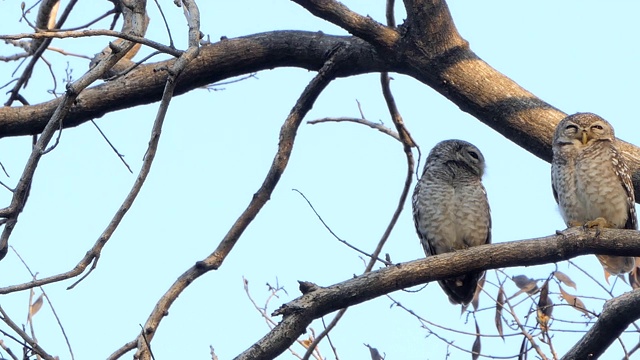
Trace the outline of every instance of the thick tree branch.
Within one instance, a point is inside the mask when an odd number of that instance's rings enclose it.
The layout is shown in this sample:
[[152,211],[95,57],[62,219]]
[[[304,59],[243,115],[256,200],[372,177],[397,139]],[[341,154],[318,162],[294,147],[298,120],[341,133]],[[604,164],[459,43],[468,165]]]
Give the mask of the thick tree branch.
[[[442,279],[454,277],[470,272],[508,267],[536,265],[561,261],[585,254],[629,255],[640,255],[640,232],[629,230],[602,230],[599,236],[595,238],[595,231],[572,228],[559,235],[527,240],[480,246],[387,267],[328,287],[322,287],[306,282],[301,282],[301,290],[304,295],[280,307],[273,315],[284,315],[283,320],[270,332],[235,359],[271,359],[286,350],[314,319],[348,306],[352,306],[401,289]],[[629,316],[628,322],[640,317],[640,311],[637,317]]]
[[[220,42],[202,47],[198,58],[186,68],[177,85],[175,94],[179,95],[206,85],[236,76],[277,67],[293,66],[316,71],[322,67],[330,51],[341,43],[349,46],[349,52],[342,52],[336,62],[336,76],[347,76],[384,70],[386,65],[375,53],[372,47],[363,41],[352,37],[329,36],[319,33],[296,31],[279,31],[254,35]],[[107,113],[135,106],[152,103],[160,100],[165,85],[166,73],[157,70],[170,68],[175,60],[169,60],[140,66],[121,78],[107,83],[84,90],[72,107],[63,124],[65,128],[79,125],[85,122],[102,116]],[[30,106],[0,108],[0,137],[27,135],[40,133],[58,105],[61,99]]]
[[[157,114],[153,129],[148,152],[145,154],[145,158],[149,158],[149,167],[157,149],[157,144],[160,136],[162,125],[166,116],[169,104],[173,96],[178,80],[189,64],[197,58],[200,50],[199,42],[200,38],[200,13],[197,4],[192,0],[182,0],[182,4],[185,8],[185,13],[189,29],[188,35],[189,41],[189,45],[188,50],[175,61],[173,65],[168,71],[169,76],[167,78],[162,102]],[[156,328],[161,320],[168,311],[172,301],[161,301],[167,298],[175,298],[180,292],[170,292],[161,298],[151,315],[147,320],[143,332],[138,336],[137,343],[138,350],[134,356],[135,359],[146,360],[151,360],[153,357],[150,347],[154,332],[147,334],[147,329]],[[136,196],[139,189],[133,188],[128,198],[136,191]],[[145,179],[142,179],[141,186]],[[166,304],[166,308],[161,306]]]
[[[566,114],[538,98],[487,64],[471,51],[466,41],[459,36],[447,7],[443,1],[405,0],[409,15],[408,23],[402,25],[400,43],[385,49],[397,51],[397,55],[392,57],[382,48],[384,41],[371,40],[376,48],[357,38],[330,36],[324,34],[295,31],[282,31],[258,34],[231,40],[224,40],[204,47],[193,65],[188,67],[176,89],[176,94],[181,94],[205,85],[231,77],[270,68],[293,66],[317,71],[322,65],[326,54],[338,43],[348,43],[351,50],[340,63],[345,64],[336,72],[340,77],[380,71],[393,71],[409,75],[433,88],[461,108],[528,151],[546,161],[551,160],[551,141],[554,127]],[[159,101],[165,78],[154,70],[169,67],[173,60],[138,67],[122,79],[85,90],[72,107],[64,123],[64,127],[75,126],[109,112]],[[61,100],[57,99],[40,105],[0,109],[0,137],[33,134],[40,132]],[[331,1],[304,1],[298,2],[331,22],[334,12],[342,21],[333,20],[348,30],[358,26],[363,19],[346,21],[354,14],[342,6],[332,10],[337,4]],[[636,193],[640,199],[640,148],[620,141],[620,147],[633,173]],[[379,55],[382,50],[387,55],[383,57]],[[378,24],[383,29],[394,31]]]
[[375,46],[386,50],[394,47],[396,43],[400,38],[400,34],[394,29],[383,25],[377,22],[370,17],[366,17],[352,11],[340,2],[331,0],[291,0],[302,6],[314,15],[320,18],[324,19],[341,27],[350,33],[370,43]]
[[640,291],[632,291],[610,300],[605,303],[601,314],[596,322],[579,342],[574,345],[565,355],[563,359],[569,360],[590,359],[595,359],[601,356],[604,352],[623,332],[630,324],[640,317]]

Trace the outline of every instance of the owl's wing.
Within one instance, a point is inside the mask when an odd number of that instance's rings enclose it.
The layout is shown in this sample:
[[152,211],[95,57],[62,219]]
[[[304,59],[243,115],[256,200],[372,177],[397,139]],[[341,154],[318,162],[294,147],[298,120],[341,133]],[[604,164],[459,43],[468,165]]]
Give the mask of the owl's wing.
[[421,243],[423,247],[425,254],[436,255],[433,248],[429,244],[428,239],[428,235],[423,233],[420,229],[420,218],[421,220],[420,207],[418,201],[420,187],[419,185],[415,187],[414,192],[412,197],[413,217],[415,229]]
[[492,235],[491,231],[492,227],[491,212],[490,207],[487,196],[486,189],[481,184],[482,193],[483,191],[487,204],[487,208],[488,222],[487,237],[485,241],[485,244],[491,244],[492,240]]
[[627,202],[628,209],[627,216],[627,221],[624,228],[638,230],[638,222],[635,207],[635,200],[633,184],[629,168],[623,160],[621,155],[613,145],[611,149],[612,153],[612,157],[614,164],[614,170],[621,182],[626,193],[628,201]]
[[559,204],[558,195],[557,191],[555,187],[555,183],[554,174],[553,164],[552,163],[551,179],[551,183],[553,195],[555,200],[557,204]]

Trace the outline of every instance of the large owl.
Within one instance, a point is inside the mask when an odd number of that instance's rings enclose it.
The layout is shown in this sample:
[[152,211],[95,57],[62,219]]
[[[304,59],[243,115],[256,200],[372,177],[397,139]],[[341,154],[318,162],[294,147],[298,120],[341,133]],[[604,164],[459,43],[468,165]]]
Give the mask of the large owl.
[[[413,196],[413,211],[415,226],[422,245],[427,256],[450,252],[484,244],[491,243],[491,225],[490,210],[486,193],[481,181],[485,166],[484,157],[476,146],[461,140],[447,140],[439,143],[432,149],[427,158],[423,173],[415,188]],[[485,272],[475,272],[438,282],[448,296],[451,303],[467,305],[473,298],[478,282]]]
[[[629,170],[615,146],[614,130],[609,123],[597,115],[590,113],[578,113],[566,117],[557,126],[553,141],[552,182],[553,194],[567,226],[600,227],[637,230],[637,219],[635,209],[634,190]],[[607,273],[615,275],[626,273],[634,268],[634,257],[627,257],[596,255]]]

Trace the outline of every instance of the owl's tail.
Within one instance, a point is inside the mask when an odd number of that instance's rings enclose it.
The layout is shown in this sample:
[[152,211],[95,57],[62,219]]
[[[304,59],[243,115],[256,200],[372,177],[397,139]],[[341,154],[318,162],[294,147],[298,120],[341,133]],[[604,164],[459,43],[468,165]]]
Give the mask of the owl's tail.
[[449,298],[449,301],[453,304],[461,304],[465,306],[469,304],[473,299],[476,292],[480,290],[478,287],[478,281],[484,274],[484,272],[475,272],[471,273],[468,273],[458,277],[439,281],[440,285]]

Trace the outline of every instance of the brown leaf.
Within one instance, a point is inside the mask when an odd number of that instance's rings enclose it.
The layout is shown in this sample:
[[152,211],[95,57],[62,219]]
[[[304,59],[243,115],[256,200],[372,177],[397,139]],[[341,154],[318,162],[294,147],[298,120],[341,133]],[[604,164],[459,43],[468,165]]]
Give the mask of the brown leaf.
[[556,270],[553,274],[560,282],[564,284],[577,290],[577,286],[575,282],[567,275],[562,272]]
[[583,302],[576,296],[568,293],[560,286],[559,286],[561,297],[570,305],[577,310],[583,313],[586,317],[591,318],[592,316],[586,309],[586,308]]
[[553,307],[553,303],[549,297],[548,294],[549,281],[547,279],[541,289],[538,303],[537,312],[537,319],[541,329],[545,334],[549,329],[548,325],[551,318]]
[[313,340],[311,336],[309,336],[309,338],[300,341],[302,346],[305,346],[303,347],[308,348],[313,342]]
[[369,348],[371,357],[372,360],[384,360],[384,358],[379,352],[376,348],[372,347],[367,344],[364,345],[367,346]]
[[[634,290],[638,288],[640,288],[640,276],[639,272],[640,268],[636,266],[628,275],[629,279],[629,283]],[[638,258],[636,258],[636,264],[640,264]]]
[[605,269],[604,268],[604,273],[605,279],[608,285],[610,285],[609,277],[612,276],[619,278],[624,282],[625,282],[626,284],[627,280],[622,274],[614,275],[610,273]]
[[531,295],[536,293],[538,290],[537,283],[535,280],[524,275],[513,276],[512,279],[518,287],[518,288],[525,292],[526,292]]
[[479,327],[477,321],[475,322],[476,334],[476,338],[472,346],[472,360],[476,360],[479,358],[481,349],[481,339]]
[[485,281],[486,277],[486,273],[482,275],[477,284],[476,292],[475,293],[471,303],[474,309],[476,312],[479,306],[479,298],[483,288]]
[[527,341],[527,337],[525,336],[523,336],[523,341],[522,341],[519,353],[518,360],[526,360],[528,352],[526,348]]
[[43,294],[40,294],[40,295],[33,304],[31,304],[29,311],[29,316],[32,317],[40,310],[43,304]]
[[608,285],[610,285],[609,278],[611,275],[607,270],[603,268],[605,280],[606,281]]
[[498,294],[496,303],[495,322],[496,328],[499,334],[503,340],[504,341],[503,329],[502,324],[502,311],[504,307],[504,296],[505,298],[504,290],[502,286],[500,286]]

